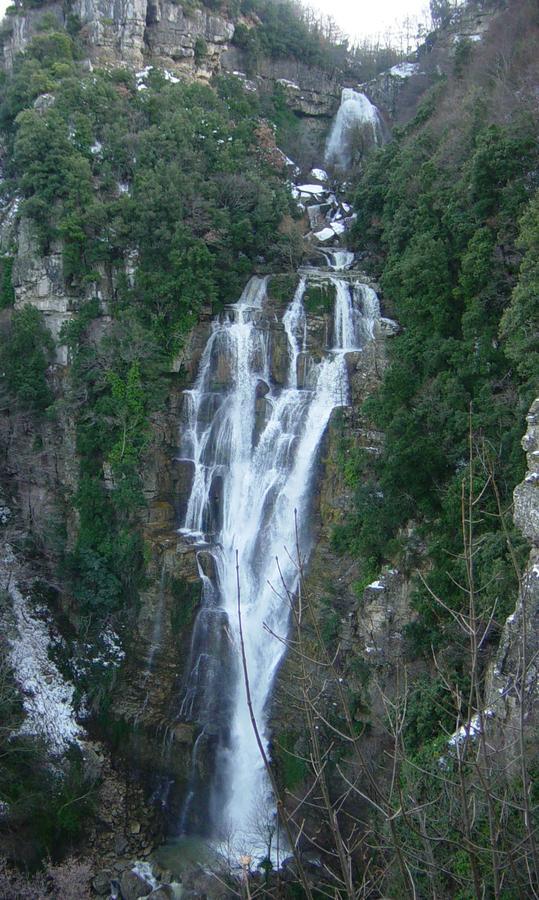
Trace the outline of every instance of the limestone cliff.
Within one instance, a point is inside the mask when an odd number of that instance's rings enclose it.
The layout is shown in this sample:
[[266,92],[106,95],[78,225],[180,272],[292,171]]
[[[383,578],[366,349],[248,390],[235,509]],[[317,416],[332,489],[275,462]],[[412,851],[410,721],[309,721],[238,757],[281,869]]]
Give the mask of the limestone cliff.
[[162,66],[179,76],[207,80],[220,71],[239,75],[255,90],[272,92],[276,83],[280,84],[291,110],[303,116],[316,118],[332,116],[338,106],[340,88],[335,78],[318,68],[308,66],[299,61],[262,59],[258,62],[256,75],[248,78],[245,74],[249,67],[246,52],[232,45],[236,22],[203,7],[186,12],[181,4],[168,0],[75,0],[67,13],[65,6],[54,1],[39,7],[13,10],[4,22],[3,45],[3,64],[8,71],[12,69],[15,56],[24,50],[30,40],[42,30],[42,22],[45,16],[63,28],[74,22],[79,29],[78,35],[87,57],[85,65],[125,65],[138,69],[148,65]]
[[537,724],[539,709],[539,673],[538,662],[539,640],[539,399],[535,399],[527,417],[528,429],[521,443],[527,455],[527,473],[524,481],[514,489],[514,523],[531,544],[529,559],[520,581],[520,589],[515,608],[504,625],[497,655],[490,669],[487,689],[486,704],[493,714],[492,730],[511,758],[521,753],[518,738],[521,731],[521,715],[528,728]]
[[[175,67],[188,61],[188,67],[194,68],[194,49],[197,38],[207,42],[207,66],[212,70],[234,33],[234,25],[222,17],[200,10],[194,10],[190,17],[185,14],[181,5],[163,0],[154,3],[147,0],[77,0],[70,8],[69,14],[80,26],[80,37],[92,62],[102,64],[124,64],[141,68],[149,56],[166,61]],[[34,35],[38,33],[44,15],[55,18],[62,28],[68,23],[64,5],[54,2],[38,8],[19,10],[7,19],[7,28],[13,29],[6,36],[3,50],[5,66],[10,69],[17,53],[22,51]]]

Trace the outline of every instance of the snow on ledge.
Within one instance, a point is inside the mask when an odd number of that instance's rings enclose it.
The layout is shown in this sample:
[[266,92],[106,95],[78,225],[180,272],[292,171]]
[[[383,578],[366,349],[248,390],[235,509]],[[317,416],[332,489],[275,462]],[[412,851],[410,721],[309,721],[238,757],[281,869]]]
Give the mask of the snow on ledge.
[[277,83],[286,88],[299,91],[300,89],[299,85],[292,81],[284,78],[279,78],[281,79],[277,79]]
[[319,181],[326,182],[328,181],[328,175],[326,171],[320,168],[313,168],[310,173],[313,178]]
[[419,64],[417,63],[404,62],[394,66],[389,69],[389,74],[396,78],[406,79],[417,73],[419,69]]
[[301,185],[297,185],[297,189],[301,195],[305,195],[306,197],[315,196],[322,196],[328,193],[328,189],[318,184],[303,184]]

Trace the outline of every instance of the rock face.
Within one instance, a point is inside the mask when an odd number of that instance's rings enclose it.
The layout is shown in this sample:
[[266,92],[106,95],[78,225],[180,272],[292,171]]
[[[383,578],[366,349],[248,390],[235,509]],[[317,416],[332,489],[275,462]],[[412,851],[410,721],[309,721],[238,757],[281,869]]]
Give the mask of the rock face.
[[203,69],[210,74],[219,67],[221,56],[234,35],[234,25],[220,16],[215,15],[206,10],[197,9],[188,17],[184,12],[181,5],[165,0],[149,0],[147,14],[147,27],[145,39],[149,51],[152,57],[166,61],[171,60],[177,64],[187,63],[187,68],[192,68],[197,42],[204,42],[204,57],[201,61]]
[[[6,21],[11,28],[11,32],[6,38],[3,44],[3,61],[6,69],[11,70],[15,58],[18,53],[23,51],[28,43],[39,30],[39,24],[43,18],[45,10],[41,7],[25,9],[24,15],[18,15],[9,16]],[[59,24],[63,26],[64,22],[64,11],[62,2],[53,2],[47,6],[46,12],[58,20]]]
[[[99,63],[123,63],[140,69],[150,56],[170,64],[174,68],[188,61],[188,68],[194,68],[195,47],[197,40],[205,42],[204,67],[208,75],[218,66],[220,57],[234,33],[234,25],[222,17],[205,10],[195,10],[187,17],[181,5],[167,0],[76,0],[70,7],[70,14],[78,19],[81,25],[80,36],[87,49],[90,59]],[[66,13],[63,4],[54,2],[44,7],[22,10],[7,19],[13,29],[3,45],[4,66],[11,70],[15,57],[39,31],[44,14],[55,16],[62,27],[66,25]]]
[[[265,58],[258,62],[256,76],[253,76],[253,84],[263,91],[273,91],[275,84],[279,85],[283,92],[291,109],[300,115],[330,117],[334,114],[339,104],[341,92],[341,86],[335,78],[315,68],[310,67],[299,61],[282,59],[276,60]],[[221,62],[223,71],[245,73],[247,65],[245,52],[235,47],[231,47],[223,54]]]
[[[244,73],[247,66],[245,52],[231,45],[235,28],[232,21],[205,8],[195,9],[187,14],[181,4],[172,0],[74,0],[69,9],[69,15],[81,23],[79,37],[87,53],[89,62],[101,65],[126,65],[140,70],[148,64],[160,65],[179,75],[206,80],[220,70],[242,76],[252,90],[272,93],[276,83],[280,85],[288,105],[293,112],[314,121],[332,116],[339,104],[340,87],[334,78],[318,69],[309,67],[298,61],[262,59],[258,64],[256,76],[250,81]],[[66,27],[68,13],[61,3],[53,2],[43,7],[20,10],[6,20],[11,32],[5,35],[2,49],[4,69],[11,70],[16,56],[40,30],[43,16],[57,18],[60,27]],[[316,125],[308,138],[322,144]]]
[[73,12],[79,19],[82,25],[82,35],[91,48],[93,56],[101,61],[115,58],[133,65],[141,65],[143,60],[144,34],[146,22],[147,0],[78,0],[73,5]]
[[526,452],[528,471],[524,482],[517,486],[514,493],[514,517],[515,523],[525,537],[532,542],[535,549],[539,546],[539,399],[536,399],[527,417],[528,429],[522,441],[522,446]]
[[61,328],[72,316],[72,310],[78,299],[76,295],[70,296],[66,288],[62,267],[62,250],[58,244],[46,257],[41,255],[32,234],[29,220],[21,219],[18,229],[17,240],[17,254],[14,262],[12,279],[15,292],[15,305],[17,309],[28,304],[35,306],[43,313],[45,322],[55,341],[57,362],[62,365],[67,365],[67,349],[59,339]]
[[[142,533],[148,553],[146,571],[147,588],[141,592],[138,612],[130,630],[126,664],[122,669],[112,705],[112,718],[124,735],[120,755],[143,783],[157,805],[166,807],[172,823],[177,819],[190,768],[192,746],[196,736],[194,726],[180,722],[179,702],[189,651],[192,623],[201,597],[201,586],[195,550],[177,532],[178,514],[181,510],[191,473],[175,461],[182,401],[183,380],[173,374],[166,409],[153,420],[153,442],[144,467],[144,492],[147,504]],[[194,367],[207,333],[207,323],[203,322],[192,336],[182,364],[189,373]]]
[[496,659],[489,673],[486,704],[494,713],[492,729],[508,752],[518,754],[521,708],[527,725],[536,724],[539,713],[539,467],[539,399],[535,399],[527,418],[528,429],[521,443],[527,455],[528,470],[525,479],[514,491],[514,516],[515,524],[532,545],[528,563],[523,575],[516,607],[505,623]]

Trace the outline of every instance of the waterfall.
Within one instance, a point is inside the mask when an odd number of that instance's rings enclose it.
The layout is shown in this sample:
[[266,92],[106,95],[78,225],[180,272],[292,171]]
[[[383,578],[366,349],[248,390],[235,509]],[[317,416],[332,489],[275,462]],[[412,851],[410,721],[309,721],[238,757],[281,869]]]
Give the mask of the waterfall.
[[334,249],[330,250],[322,250],[321,252],[325,257],[329,268],[335,271],[342,271],[350,268],[354,260],[354,254],[349,251],[341,249]]
[[383,135],[383,126],[381,117],[377,107],[373,105],[366,95],[349,88],[343,88],[341,98],[341,103],[333,124],[326,144],[325,161],[327,165],[332,165],[343,171],[349,168],[358,152],[362,154],[367,150],[381,142]]
[[[188,673],[181,701],[180,716],[199,726],[187,798],[182,815],[181,830],[227,840],[237,853],[265,856],[264,824],[275,817],[275,805],[249,717],[241,668],[237,609],[236,552],[238,557],[244,642],[254,712],[263,740],[267,743],[267,704],[285,646],[267,631],[286,638],[290,606],[281,586],[281,577],[291,592],[296,588],[295,509],[302,555],[307,555],[310,547],[309,513],[318,449],[332,411],[348,402],[347,352],[360,349],[363,341],[368,340],[379,311],[366,286],[355,283],[349,273],[341,278],[337,272],[351,265],[354,257],[344,251],[333,251],[326,275],[317,270],[316,280],[325,279],[336,288],[331,345],[320,363],[310,359],[307,386],[298,385],[298,357],[306,352],[307,321],[303,301],[310,275],[304,275],[279,324],[270,328],[264,314],[266,279],[251,278],[239,301],[215,323],[203,353],[195,386],[185,394],[180,456],[193,465],[192,485],[181,533],[196,544],[203,587],[203,603],[194,627]],[[288,362],[279,387],[271,377],[274,335],[286,343]]]

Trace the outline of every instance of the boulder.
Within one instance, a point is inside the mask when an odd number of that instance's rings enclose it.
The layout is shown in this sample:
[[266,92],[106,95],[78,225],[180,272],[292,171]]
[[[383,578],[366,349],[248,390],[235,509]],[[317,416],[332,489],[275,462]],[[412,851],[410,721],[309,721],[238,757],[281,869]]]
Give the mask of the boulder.
[[150,895],[147,895],[154,900],[174,900],[176,895],[174,890],[172,886],[168,884],[161,884],[159,887],[152,891]]
[[92,881],[92,887],[97,896],[104,897],[108,897],[111,892],[111,881],[113,877],[112,871],[107,869],[96,874]]
[[120,883],[121,894],[122,900],[138,900],[147,897],[152,891],[152,886],[143,877],[132,870],[126,870],[122,875]]

